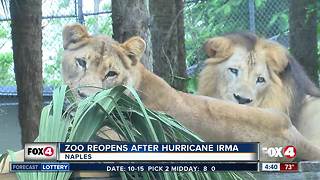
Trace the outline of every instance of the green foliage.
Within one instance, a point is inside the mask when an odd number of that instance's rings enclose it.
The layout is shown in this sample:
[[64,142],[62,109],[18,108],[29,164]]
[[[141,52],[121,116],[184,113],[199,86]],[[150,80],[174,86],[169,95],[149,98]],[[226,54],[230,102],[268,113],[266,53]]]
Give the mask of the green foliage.
[[191,3],[186,5],[185,12],[185,36],[186,54],[187,65],[190,66],[198,62],[202,61],[206,58],[202,49],[203,44],[208,38],[230,32],[243,30],[248,28],[248,12],[243,11],[247,8],[247,1],[243,0],[233,1],[207,0],[209,1],[201,1],[197,3]]
[[104,5],[103,3],[102,10],[105,11],[110,11],[111,9],[111,3],[105,3]]
[[15,85],[15,82],[13,68],[13,55],[12,51],[7,51],[5,48],[10,45],[10,27],[9,29],[10,23],[7,23],[5,22],[0,24],[0,70],[0,85]]
[[8,33],[7,32],[6,30],[1,28],[0,31],[0,38],[2,38],[6,37]]
[[289,8],[288,10],[289,5],[288,1],[281,1],[263,0],[259,0],[263,2],[261,2],[261,6],[257,6],[255,15],[256,15],[256,30],[258,35],[261,35],[266,37],[269,38],[276,35],[281,34],[288,31],[289,23],[288,18]]
[[15,78],[13,70],[13,54],[10,52],[6,53],[4,53],[0,54],[0,65],[1,63],[0,70],[0,84],[3,85],[15,85]]
[[56,56],[50,58],[50,61],[54,63],[52,64],[47,63],[43,64],[44,68],[44,84],[54,86],[56,87],[62,84],[61,75],[61,71],[60,73],[61,67],[62,57],[63,53],[63,49],[61,48],[59,48]]
[[[153,111],[144,107],[136,92],[133,88],[120,86],[110,89],[102,91],[81,101],[75,101],[70,92],[65,85],[54,91],[53,100],[50,104],[43,109],[40,122],[39,135],[35,142],[88,142],[90,138],[94,136],[100,128],[106,125],[110,127],[125,139],[123,141],[136,142],[204,142],[199,137],[183,126],[176,120],[163,113]],[[243,172],[242,173],[228,172],[215,173],[205,172],[191,172],[187,173],[175,172],[156,173],[154,172],[120,172],[121,179],[136,179],[134,178],[167,180],[176,179],[243,179],[252,178],[252,174]],[[27,180],[36,179],[40,180],[55,179],[67,179],[71,176],[71,172],[53,172],[49,173],[43,172],[33,172],[31,173],[17,173],[19,179]],[[68,98],[71,105],[63,112],[64,101]],[[129,91],[134,99],[126,95],[125,91]],[[12,152],[8,154],[13,161],[15,157]],[[6,158],[7,154],[4,154],[0,159]]]
[[60,1],[60,2],[58,6],[60,8],[64,8],[69,7],[70,1],[71,0],[64,0]]
[[187,93],[195,94],[197,90],[198,82],[198,76],[191,76],[193,77],[189,77],[187,81],[186,90]]
[[107,15],[91,16],[86,18],[85,21],[86,21],[86,25],[88,29],[88,31],[92,33],[93,34],[102,34],[107,35],[111,37],[112,37],[112,25],[111,27],[112,22],[111,15]]

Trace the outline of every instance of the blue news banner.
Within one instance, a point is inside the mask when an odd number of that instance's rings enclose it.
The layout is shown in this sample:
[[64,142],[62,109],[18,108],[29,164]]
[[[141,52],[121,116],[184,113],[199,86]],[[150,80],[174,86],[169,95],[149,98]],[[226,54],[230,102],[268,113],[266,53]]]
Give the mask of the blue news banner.
[[258,161],[258,143],[196,143],[198,144],[186,143],[165,144],[157,143],[132,143],[115,143],[111,144],[77,143],[59,143],[59,151],[58,160],[63,161],[104,161],[119,162],[138,161],[142,162],[149,161],[178,161],[182,162],[189,161],[198,161],[205,162],[216,161],[230,162],[241,161],[245,162],[250,161]]
[[12,162],[10,167],[12,172],[23,171],[67,171],[90,170],[100,170],[112,172],[131,171],[155,171],[159,172],[166,171],[195,172],[193,171],[258,171],[259,147],[258,143],[196,143],[198,144],[186,143],[165,144],[157,143],[135,143],[111,142],[109,143],[35,143],[26,144],[24,149],[25,161],[32,161],[30,162]]

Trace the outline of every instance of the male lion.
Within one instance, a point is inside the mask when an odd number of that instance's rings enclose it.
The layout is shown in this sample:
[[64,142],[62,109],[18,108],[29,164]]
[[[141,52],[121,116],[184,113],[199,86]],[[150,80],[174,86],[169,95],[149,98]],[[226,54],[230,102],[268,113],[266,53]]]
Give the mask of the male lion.
[[258,37],[256,35],[248,33],[237,33],[224,36],[212,38],[205,43],[204,48],[209,57],[206,61],[206,67],[200,72],[198,94],[212,97],[250,106],[276,109],[289,115],[293,123],[302,134],[320,146],[320,116],[319,111],[320,99],[314,98],[320,96],[320,92],[310,80],[304,72],[302,68],[297,62],[289,53],[287,49],[278,43]]
[[[84,97],[94,93],[99,90],[96,88],[77,88],[87,85],[107,88],[122,84],[132,86],[136,88],[142,100],[146,106],[152,109],[165,112],[174,117],[187,127],[198,134],[207,141],[254,141],[261,142],[263,147],[283,146],[291,144],[296,146],[299,151],[298,158],[311,160],[320,159],[320,153],[319,148],[312,145],[297,131],[285,114],[272,111],[267,109],[248,107],[212,98],[188,94],[177,91],[169,86],[165,81],[149,71],[140,63],[140,59],[145,49],[145,42],[139,37],[133,37],[123,43],[119,43],[107,37],[99,36],[90,36],[84,27],[78,24],[73,25],[66,26],[63,32],[64,46],[64,55],[62,64],[64,81],[74,89],[78,96]],[[262,159],[273,160],[267,157],[262,157]]]

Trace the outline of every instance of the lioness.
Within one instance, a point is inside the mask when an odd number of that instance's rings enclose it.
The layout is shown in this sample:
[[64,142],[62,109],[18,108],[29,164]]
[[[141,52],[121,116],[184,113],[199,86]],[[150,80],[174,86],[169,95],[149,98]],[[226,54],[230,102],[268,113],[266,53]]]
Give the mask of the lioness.
[[204,48],[209,58],[206,61],[206,65],[200,74],[199,79],[199,83],[198,94],[208,96],[254,107],[269,108],[275,109],[285,113],[290,116],[290,118],[299,131],[309,139],[320,146],[320,113],[320,99],[315,97],[320,97],[320,92],[310,80],[296,60],[291,56],[286,48],[275,42],[261,38],[249,33],[236,33],[224,36],[212,38],[205,43]]
[[[134,37],[121,44],[107,37],[99,36],[89,36],[84,26],[77,24],[66,26],[63,33],[64,45],[64,55],[62,64],[64,81],[74,89],[78,96],[84,97],[94,93],[99,89],[95,88],[76,88],[86,85],[90,85],[105,88],[111,87],[122,84],[135,87],[138,91],[142,100],[146,106],[152,109],[165,112],[174,117],[187,127],[198,134],[207,141],[256,141],[261,142],[263,147],[280,146],[291,144],[296,146],[298,150],[298,156],[302,159],[311,160],[320,159],[320,153],[319,148],[312,145],[295,129],[288,117],[283,113],[261,108],[249,107],[202,96],[192,95],[177,91],[169,86],[165,81],[149,71],[140,63],[140,59],[145,49],[145,42],[139,37]],[[262,157],[264,161],[268,157]]]

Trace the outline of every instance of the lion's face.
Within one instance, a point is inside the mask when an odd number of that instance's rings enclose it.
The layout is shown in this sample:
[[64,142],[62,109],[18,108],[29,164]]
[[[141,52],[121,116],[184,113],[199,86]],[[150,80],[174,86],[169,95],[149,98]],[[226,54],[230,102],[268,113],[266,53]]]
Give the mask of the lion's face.
[[[270,76],[265,62],[265,58],[261,55],[254,52],[252,52],[240,47],[234,48],[234,53],[226,60],[216,65],[217,66],[218,74],[217,80],[219,81],[219,88],[217,88],[222,99],[232,101],[236,103],[250,105],[260,100],[258,99],[269,86]],[[259,61],[255,60],[259,58]]]
[[131,75],[135,73],[134,67],[144,51],[145,47],[145,43],[141,38],[137,37],[132,38],[122,44],[119,43],[108,37],[102,36],[89,36],[85,28],[78,24],[67,26],[63,30],[64,48],[64,52],[62,64],[62,72],[65,83],[70,86],[75,94],[81,97],[85,97],[98,91],[102,88],[109,88],[118,85],[129,85],[134,86],[136,81],[135,76]]
[[205,45],[205,49],[209,57],[206,62],[207,65],[200,75],[198,93],[204,95],[226,100],[241,104],[253,106],[259,106],[267,101],[265,97],[269,92],[274,91],[282,86],[280,78],[279,79],[280,74],[288,64],[284,48],[278,44],[264,39],[260,39],[254,36],[245,38],[241,36],[232,35],[209,39]]

